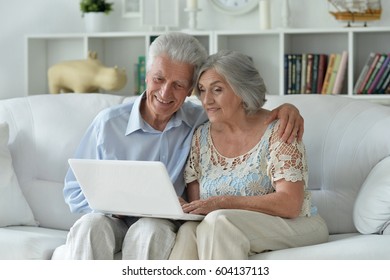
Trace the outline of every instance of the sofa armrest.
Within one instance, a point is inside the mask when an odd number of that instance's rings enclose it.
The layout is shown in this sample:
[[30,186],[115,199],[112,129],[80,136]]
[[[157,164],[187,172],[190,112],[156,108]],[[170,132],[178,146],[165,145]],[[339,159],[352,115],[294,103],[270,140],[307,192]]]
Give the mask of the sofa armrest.
[[390,230],[386,229],[390,223],[390,172],[389,174],[390,166],[390,156],[384,159],[377,164],[375,166],[368,175],[361,188],[354,205],[353,218],[355,226],[360,233],[364,234],[390,234]]

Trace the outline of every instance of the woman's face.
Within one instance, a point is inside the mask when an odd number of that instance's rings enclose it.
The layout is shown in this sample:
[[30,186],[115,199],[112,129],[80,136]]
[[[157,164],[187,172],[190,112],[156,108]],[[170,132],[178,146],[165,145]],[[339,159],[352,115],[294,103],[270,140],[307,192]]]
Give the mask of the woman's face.
[[202,104],[209,118],[210,122],[228,122],[229,120],[233,120],[237,118],[237,114],[242,114],[244,111],[242,104],[242,99],[235,94],[233,90],[223,76],[222,76],[214,69],[208,69],[201,76],[198,83],[198,87]]

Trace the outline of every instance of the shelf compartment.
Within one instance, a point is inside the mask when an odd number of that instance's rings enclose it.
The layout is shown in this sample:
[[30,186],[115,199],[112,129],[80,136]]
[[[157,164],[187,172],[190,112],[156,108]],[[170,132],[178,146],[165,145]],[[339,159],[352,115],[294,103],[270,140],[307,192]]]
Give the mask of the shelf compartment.
[[257,68],[264,80],[268,90],[268,93],[272,95],[280,95],[279,79],[280,65],[278,58],[280,50],[279,48],[280,40],[278,33],[231,33],[227,34],[221,33],[216,33],[216,42],[217,50],[228,49],[238,51],[247,55],[252,58],[256,68]]

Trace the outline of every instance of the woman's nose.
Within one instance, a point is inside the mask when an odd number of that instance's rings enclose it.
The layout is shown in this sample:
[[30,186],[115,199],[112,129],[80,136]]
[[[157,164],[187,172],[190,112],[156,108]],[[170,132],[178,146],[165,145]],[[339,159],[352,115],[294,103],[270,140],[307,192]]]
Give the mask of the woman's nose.
[[213,98],[212,94],[209,92],[211,91],[205,90],[203,94],[202,95],[202,99],[204,104],[208,104],[212,103],[214,99]]

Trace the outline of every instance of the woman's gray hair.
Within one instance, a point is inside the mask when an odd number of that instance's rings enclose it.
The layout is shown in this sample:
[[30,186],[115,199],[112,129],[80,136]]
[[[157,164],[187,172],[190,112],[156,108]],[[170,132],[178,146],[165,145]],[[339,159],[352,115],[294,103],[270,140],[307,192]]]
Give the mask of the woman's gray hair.
[[[215,69],[218,74],[224,77],[224,78],[233,90],[235,94],[241,98],[243,102],[243,107],[247,114],[253,114],[259,111],[266,101],[265,97],[267,90],[264,82],[258,71],[255,67],[252,60],[249,56],[243,54],[235,51],[225,50],[221,50],[218,52],[209,56],[205,63],[201,68],[198,75],[197,84],[201,75],[206,71],[210,69]],[[200,93],[198,87],[196,87],[195,92],[198,97]]]
[[149,50],[146,69],[149,71],[156,57],[165,55],[169,58],[177,62],[190,64],[194,66],[194,73],[192,81],[192,86],[194,86],[200,68],[203,64],[207,58],[208,54],[204,46],[194,37],[188,34],[183,33],[179,32],[171,32],[158,36],[151,44]]

